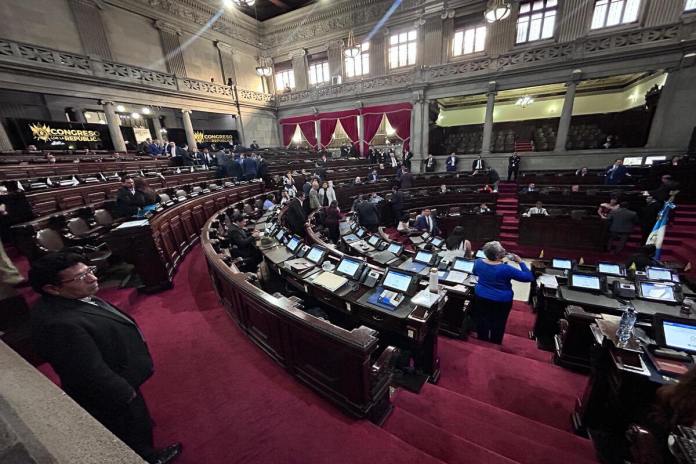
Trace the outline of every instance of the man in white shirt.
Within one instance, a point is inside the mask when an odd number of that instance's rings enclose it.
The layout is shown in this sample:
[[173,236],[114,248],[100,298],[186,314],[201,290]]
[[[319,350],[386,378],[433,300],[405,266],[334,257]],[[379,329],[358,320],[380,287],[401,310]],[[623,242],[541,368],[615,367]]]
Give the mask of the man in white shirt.
[[536,206],[531,208],[522,216],[529,217],[533,215],[541,215],[548,216],[548,212],[547,211],[543,206],[542,202],[541,201],[537,201],[535,205]]

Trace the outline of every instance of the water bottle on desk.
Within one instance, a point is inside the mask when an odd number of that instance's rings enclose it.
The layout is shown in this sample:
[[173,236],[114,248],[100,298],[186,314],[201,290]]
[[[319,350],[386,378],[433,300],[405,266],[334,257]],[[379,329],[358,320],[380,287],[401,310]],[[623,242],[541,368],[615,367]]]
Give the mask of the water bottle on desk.
[[635,323],[637,319],[637,313],[632,304],[629,303],[622,306],[623,313],[620,320],[618,329],[616,334],[620,346],[625,346],[633,333]]

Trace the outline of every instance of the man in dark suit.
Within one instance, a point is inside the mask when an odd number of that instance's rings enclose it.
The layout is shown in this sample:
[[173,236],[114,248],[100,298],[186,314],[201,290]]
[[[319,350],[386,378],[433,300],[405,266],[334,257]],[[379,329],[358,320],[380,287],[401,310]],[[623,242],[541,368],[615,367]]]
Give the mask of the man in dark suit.
[[257,162],[254,155],[246,156],[243,161],[242,167],[244,180],[251,180],[257,178],[257,171],[258,167]]
[[370,145],[368,151],[367,156],[369,160],[370,164],[376,164],[380,162],[378,158],[378,154],[374,147],[375,146]]
[[235,178],[242,181],[243,174],[242,170],[242,166],[235,160],[233,156],[229,155],[225,158],[224,167],[225,176]]
[[231,254],[235,257],[240,257],[247,261],[248,266],[252,268],[258,265],[261,261],[261,254],[255,246],[255,242],[259,237],[259,231],[254,231],[250,233],[245,229],[247,221],[241,213],[235,212],[231,219],[232,224],[227,234],[227,238],[234,247]]
[[401,189],[408,189],[413,187],[414,183],[414,177],[412,173],[408,169],[404,167],[403,170],[400,180],[400,185]]
[[176,156],[181,159],[181,165],[186,166],[193,166],[194,162],[194,158],[193,154],[189,149],[188,145],[185,144],[181,147],[176,147]]
[[404,199],[404,194],[396,187],[392,187],[392,193],[390,199],[390,203],[392,211],[394,218],[394,225],[396,226],[400,220],[402,215]]
[[514,176],[514,180],[517,180],[518,175],[519,171],[519,166],[521,161],[521,157],[517,153],[513,153],[508,160],[508,174],[507,181],[509,182]]
[[450,154],[451,155],[447,158],[446,165],[446,170],[449,172],[456,172],[457,170],[457,163],[458,161],[456,156],[454,152]]
[[[635,224],[639,223],[637,213],[627,208],[627,203],[621,203],[619,207],[610,213],[607,218],[609,225],[609,229],[610,235],[607,247],[608,251],[612,251],[618,253],[622,251],[629,237],[633,230]],[[618,245],[614,246],[614,242],[618,240]]]
[[484,159],[479,155],[478,154],[478,158],[474,159],[472,163],[472,173],[475,174],[479,171],[480,171],[486,168],[486,164]]
[[436,162],[432,154],[429,154],[428,157],[425,162],[425,171],[428,172],[435,172],[436,164]]
[[367,180],[372,183],[377,181],[379,177],[376,169],[372,169],[368,176]]
[[289,229],[296,235],[304,237],[305,233],[305,227],[306,215],[302,204],[304,199],[304,193],[298,192],[297,196],[290,199],[287,203],[287,209],[284,216]]
[[176,443],[158,451],[153,446],[152,423],[140,386],[153,375],[153,362],[140,329],[132,318],[112,305],[94,296],[99,288],[94,266],[88,267],[81,256],[71,253],[59,252],[48,254],[33,262],[29,274],[29,280],[34,290],[42,295],[32,310],[32,337],[37,353],[49,362],[60,378],[63,390],[74,400],[108,429],[148,462],[162,464],[171,462],[181,451],[181,444]]
[[404,150],[402,156],[402,162],[405,167],[410,171],[411,169],[411,161],[414,155],[413,154],[410,150]]
[[122,185],[117,192],[116,201],[116,211],[119,217],[128,217],[136,215],[140,206],[136,198],[136,192],[133,178],[129,177],[122,177]]
[[431,209],[425,208],[417,219],[415,223],[415,228],[420,231],[428,232],[432,235],[439,235],[439,230],[435,218],[431,214]]
[[256,140],[253,140],[251,144],[250,145],[250,149],[253,150],[259,150],[260,148],[260,147]]
[[662,204],[650,195],[646,197],[646,205],[642,208],[640,216],[642,236],[642,240],[644,243],[652,231],[657,220],[657,218],[662,208]]
[[359,224],[371,232],[377,232],[379,224],[379,214],[375,204],[365,200],[360,196],[356,205],[355,210],[357,214]]
[[623,164],[623,159],[617,159],[614,164],[608,167],[605,174],[605,184],[610,185],[616,185],[621,184],[626,176],[630,176],[627,169]]

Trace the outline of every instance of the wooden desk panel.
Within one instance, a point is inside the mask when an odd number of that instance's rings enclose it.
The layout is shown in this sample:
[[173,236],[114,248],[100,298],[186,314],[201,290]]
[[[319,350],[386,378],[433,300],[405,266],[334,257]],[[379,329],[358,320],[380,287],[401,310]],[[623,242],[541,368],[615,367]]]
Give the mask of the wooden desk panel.
[[601,251],[605,249],[608,238],[607,226],[605,221],[598,217],[587,217],[577,220],[563,216],[548,216],[544,217],[520,217],[519,228],[519,244],[523,245],[562,248],[587,249]]

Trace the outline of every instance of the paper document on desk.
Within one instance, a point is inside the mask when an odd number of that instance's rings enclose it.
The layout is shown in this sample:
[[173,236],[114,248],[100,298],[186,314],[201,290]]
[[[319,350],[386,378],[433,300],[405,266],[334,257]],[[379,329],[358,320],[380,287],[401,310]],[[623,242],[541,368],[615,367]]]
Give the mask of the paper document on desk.
[[314,278],[313,283],[325,288],[330,291],[334,292],[340,288],[348,282],[346,278],[335,274],[330,272],[322,272],[321,274]]
[[149,224],[149,220],[147,219],[141,219],[143,220],[138,220],[125,222],[116,227],[114,230],[116,230],[134,227],[141,227]]
[[443,295],[439,293],[432,293],[427,289],[423,289],[414,296],[411,300],[412,303],[423,307],[430,308],[435,304],[441,299]]
[[537,279],[537,283],[546,287],[550,289],[557,289],[558,287],[558,283],[556,277],[556,276],[544,274],[541,274]]

